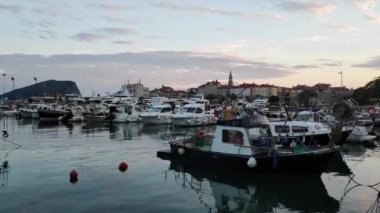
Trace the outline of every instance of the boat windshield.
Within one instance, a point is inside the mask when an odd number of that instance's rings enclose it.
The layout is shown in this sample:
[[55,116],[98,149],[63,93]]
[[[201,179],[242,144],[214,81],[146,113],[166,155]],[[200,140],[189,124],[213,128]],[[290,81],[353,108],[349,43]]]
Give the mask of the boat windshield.
[[196,108],[192,107],[183,107],[180,111],[180,113],[194,113]]
[[161,108],[154,107],[152,108],[151,108],[147,111],[152,112],[161,112]]
[[190,113],[194,113],[196,108],[191,107],[187,108],[187,111],[185,112]]
[[309,114],[298,114],[295,118],[294,120],[299,121],[308,121],[309,120],[311,115]]

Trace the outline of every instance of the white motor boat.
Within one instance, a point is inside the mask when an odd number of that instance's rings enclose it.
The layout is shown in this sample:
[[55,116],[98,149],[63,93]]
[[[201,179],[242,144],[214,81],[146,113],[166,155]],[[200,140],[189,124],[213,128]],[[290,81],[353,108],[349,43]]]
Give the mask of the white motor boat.
[[217,119],[215,119],[213,114],[209,111],[206,111],[205,106],[204,104],[187,104],[181,108],[180,112],[173,114],[172,121],[173,125],[178,126],[198,126],[214,124],[216,123]]
[[373,142],[376,138],[378,136],[374,135],[369,135],[367,130],[365,126],[360,126],[358,125],[354,127],[350,135],[348,136],[347,141],[354,142],[362,143],[365,142]]
[[137,122],[141,121],[140,114],[141,114],[141,110],[140,108],[136,106],[127,105],[124,105],[120,106],[110,106],[109,109],[109,113],[105,119],[107,121],[114,123],[122,123]]
[[168,104],[164,104],[160,105],[155,105],[150,108],[147,112],[142,112],[140,115],[140,116],[142,120],[145,124],[170,124],[172,121],[173,112],[171,111],[173,110],[171,106]]

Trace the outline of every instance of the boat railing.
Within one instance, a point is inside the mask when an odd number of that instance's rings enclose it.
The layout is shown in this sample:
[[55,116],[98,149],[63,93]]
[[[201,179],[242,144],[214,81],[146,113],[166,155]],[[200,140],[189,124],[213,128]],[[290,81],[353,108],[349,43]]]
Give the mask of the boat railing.
[[241,151],[243,149],[250,149],[256,154],[263,154],[267,153],[269,156],[275,152],[273,151],[285,151],[293,153],[299,152],[310,153],[312,152],[312,149],[300,140],[300,138],[295,136],[287,136],[282,138],[276,137],[260,137],[255,140],[249,140],[249,145],[243,145],[247,143],[240,144],[242,145],[236,144],[234,145],[239,147],[238,155]]
[[214,136],[209,134],[205,134],[205,133],[201,131],[196,134],[194,134],[187,132],[173,132],[166,134],[164,134],[162,138],[169,140],[170,145],[171,144],[178,145],[189,146],[193,148],[203,149],[206,150],[211,149],[211,145],[214,138]]

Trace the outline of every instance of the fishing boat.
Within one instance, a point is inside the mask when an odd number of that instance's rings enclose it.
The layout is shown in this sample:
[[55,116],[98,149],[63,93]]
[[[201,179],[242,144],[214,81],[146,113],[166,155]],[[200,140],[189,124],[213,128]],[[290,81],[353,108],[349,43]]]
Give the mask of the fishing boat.
[[40,121],[58,121],[59,119],[59,117],[63,116],[68,112],[63,109],[59,107],[48,108],[46,107],[38,109],[38,113],[39,115]]
[[205,134],[201,132],[199,134],[181,137],[183,136],[175,134],[169,142],[170,150],[158,151],[157,156],[162,159],[177,161],[187,164],[195,164],[202,167],[247,171],[255,173],[282,173],[297,174],[320,175],[324,170],[329,160],[338,149],[333,143],[326,143],[329,145],[323,146],[316,144],[307,146],[297,137],[289,137],[285,138],[273,137],[269,129],[269,122],[267,118],[259,114],[254,115],[238,119],[230,120],[230,119],[218,121],[214,134]]
[[44,104],[31,104],[25,107],[19,108],[20,117],[26,119],[39,119],[39,116],[38,109],[48,109],[52,108],[51,106]]

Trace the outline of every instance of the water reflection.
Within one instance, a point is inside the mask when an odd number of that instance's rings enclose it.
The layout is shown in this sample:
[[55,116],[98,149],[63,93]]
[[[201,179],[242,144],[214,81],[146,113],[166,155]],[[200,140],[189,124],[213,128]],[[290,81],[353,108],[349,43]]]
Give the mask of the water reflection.
[[39,119],[37,127],[39,129],[44,129],[57,128],[60,123],[59,121],[40,121]]
[[[174,175],[176,181],[182,188],[193,190],[200,196],[199,201],[212,211],[213,206],[220,212],[274,212],[285,209],[292,211],[313,212],[338,212],[340,208],[339,200],[330,197],[320,177],[275,176],[240,174],[229,174],[224,171],[219,174],[210,171],[192,167],[186,167],[176,162],[171,162],[170,169],[166,173],[166,177],[169,175]],[[215,202],[215,204],[204,202],[204,191],[208,187],[204,185],[208,183]]]
[[87,123],[84,123],[81,130],[83,134],[91,134],[109,132],[109,136],[111,139],[124,140],[132,140],[136,137],[140,135],[142,124],[138,123],[119,123],[111,124],[113,123],[95,122],[91,122]]
[[331,158],[324,171],[324,173],[336,173],[336,175],[343,176],[347,176],[351,174],[352,174],[352,172],[345,160],[342,153],[336,152]]
[[17,122],[19,126],[26,126],[31,125],[33,126],[38,125],[39,121],[38,119],[18,119]]
[[142,124],[138,123],[128,123],[130,124],[124,123],[119,123],[117,124],[111,124],[109,125],[110,131],[110,138],[114,139],[127,140],[133,140],[135,137],[140,135],[140,129],[142,128]]
[[368,150],[372,150],[361,145],[355,144],[345,144],[341,147],[341,151],[346,155],[350,157],[361,157],[365,155]]
[[107,124],[103,122],[85,122],[84,124],[83,122],[82,128],[81,130],[83,134],[98,133],[102,132],[109,131],[109,126],[108,122]]
[[154,135],[160,133],[169,133],[173,129],[172,125],[151,125],[143,124],[142,129],[141,128],[140,133],[151,135],[153,134]]

